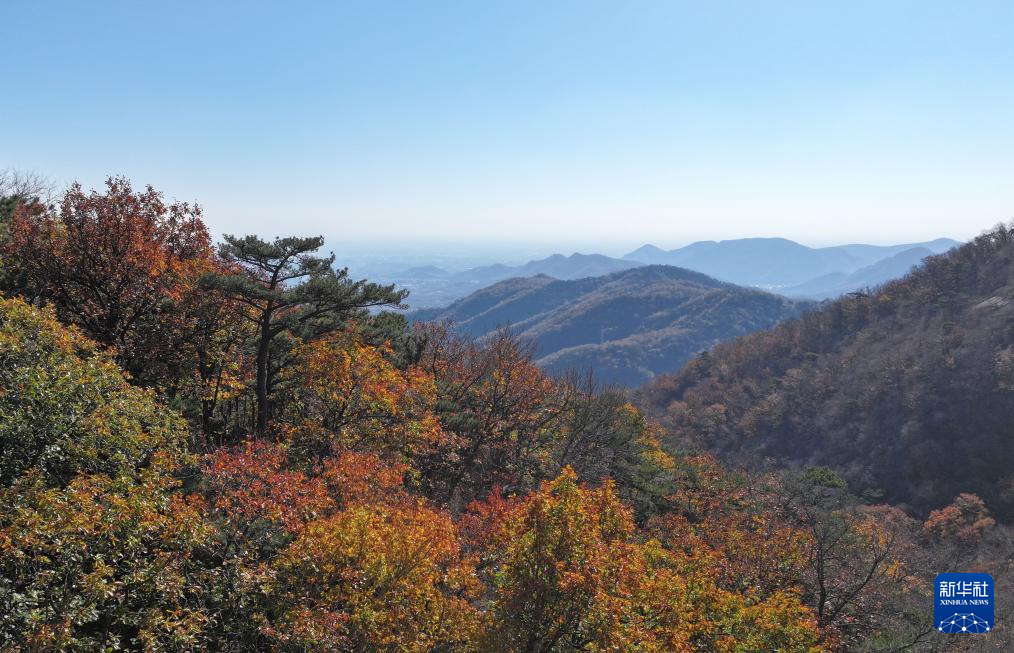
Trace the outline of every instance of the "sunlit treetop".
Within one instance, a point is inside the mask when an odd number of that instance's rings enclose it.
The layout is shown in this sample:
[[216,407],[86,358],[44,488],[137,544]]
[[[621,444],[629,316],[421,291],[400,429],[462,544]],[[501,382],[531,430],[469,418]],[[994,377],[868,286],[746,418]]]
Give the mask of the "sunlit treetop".
[[9,485],[30,471],[49,484],[62,485],[78,472],[114,474],[146,466],[156,451],[178,456],[184,449],[185,433],[181,419],[157,403],[149,392],[130,386],[108,353],[73,328],[61,325],[50,310],[39,310],[17,299],[0,299],[0,451],[0,484]]

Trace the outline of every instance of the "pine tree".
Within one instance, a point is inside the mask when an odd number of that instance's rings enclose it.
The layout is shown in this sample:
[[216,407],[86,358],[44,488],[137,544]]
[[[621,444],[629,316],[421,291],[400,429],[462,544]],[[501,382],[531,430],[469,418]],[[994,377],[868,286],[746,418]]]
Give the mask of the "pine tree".
[[323,244],[323,237],[287,237],[268,242],[254,235],[242,237],[226,235],[220,249],[221,256],[238,267],[235,273],[210,275],[203,280],[206,287],[218,289],[250,307],[250,318],[257,326],[256,359],[256,430],[259,435],[265,433],[270,416],[270,399],[272,388],[269,365],[273,341],[285,334],[304,333],[309,329],[310,336],[319,336],[337,329],[352,316],[370,307],[400,306],[408,291],[395,290],[394,286],[350,280],[347,268],[336,270],[332,267],[334,254],[325,257],[313,255]]

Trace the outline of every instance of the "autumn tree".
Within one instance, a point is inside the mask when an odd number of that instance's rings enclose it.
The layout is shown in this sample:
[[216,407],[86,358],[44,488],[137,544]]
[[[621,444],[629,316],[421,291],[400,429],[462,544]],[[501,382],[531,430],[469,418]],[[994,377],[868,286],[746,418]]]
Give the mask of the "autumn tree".
[[218,289],[251,309],[248,318],[256,328],[255,357],[256,431],[263,434],[271,417],[271,399],[274,383],[270,362],[273,346],[282,335],[316,337],[341,327],[348,318],[360,314],[367,308],[400,304],[407,294],[390,286],[350,280],[347,269],[334,270],[334,255],[323,257],[313,255],[323,244],[323,237],[296,238],[277,238],[271,243],[252,235],[241,237],[227,235],[219,250],[223,258],[238,267],[238,272],[205,277],[204,287]]
[[[408,467],[386,463],[373,453],[350,452],[309,462],[280,443],[254,441],[209,455],[202,470],[211,517],[222,535],[222,579],[231,595],[246,597],[245,605],[230,606],[229,626],[236,640],[263,644],[277,650],[368,650],[423,651],[467,645],[474,635],[477,612],[472,603],[479,591],[469,562],[461,551],[457,530],[449,515],[406,491],[404,481]],[[251,582],[268,588],[268,592],[251,588]]]
[[39,310],[18,299],[1,299],[0,304],[0,446],[0,484],[8,485],[31,470],[48,485],[65,485],[77,472],[118,474],[144,465],[157,452],[180,453],[186,440],[183,421],[155,402],[149,392],[130,386],[109,355],[74,329],[61,325],[50,310]]
[[286,374],[288,385],[281,420],[284,437],[310,456],[323,457],[350,450],[373,451],[400,461],[429,454],[445,440],[446,436],[433,412],[437,392],[433,378],[415,365],[400,369],[393,363],[394,351],[386,342],[376,346],[367,343],[358,327],[350,327],[296,347],[293,353],[293,362]]
[[672,555],[685,558],[687,564],[705,574],[720,590],[761,603],[792,593],[813,611],[815,625],[820,626],[820,644],[823,650],[916,650],[933,628],[925,607],[931,596],[930,582],[936,567],[918,547],[916,522],[894,507],[860,505],[848,494],[844,481],[828,468],[812,468],[800,475],[756,475],[727,471],[710,455],[677,458],[674,493],[669,499],[670,511],[651,518],[645,531],[660,541]]
[[220,448],[204,457],[202,468],[203,492],[213,515],[221,520],[219,524],[223,538],[223,556],[270,556],[286,539],[314,519],[336,509],[335,498],[329,494],[327,485],[320,476],[290,465],[288,453],[281,444],[252,441],[229,447]]
[[800,474],[786,475],[783,490],[794,523],[807,534],[808,541],[803,549],[806,556],[803,582],[805,600],[813,606],[822,635],[822,641],[828,646],[852,647],[871,633],[878,619],[893,616],[894,611],[888,599],[905,574],[905,562],[902,553],[906,518],[900,510],[874,511],[863,509],[849,493],[845,480],[826,467],[810,467]]
[[355,502],[339,512],[309,524],[276,560],[280,596],[286,606],[270,633],[284,650],[357,651],[427,651],[466,648],[474,635],[477,614],[469,599],[474,599],[477,588],[470,566],[463,560],[456,530],[449,516],[415,500],[397,503]]
[[177,354],[188,362],[188,374],[179,381],[177,402],[188,416],[199,425],[200,447],[208,449],[216,442],[220,444],[234,436],[238,426],[221,407],[227,402],[243,395],[247,388],[248,367],[245,363],[247,358],[244,346],[250,339],[251,331],[245,308],[222,293],[212,289],[199,291],[189,295],[188,300],[180,304],[179,319],[186,324],[188,336]]
[[201,505],[178,492],[179,483],[159,461],[135,475],[79,475],[64,488],[47,488],[29,478],[13,487],[0,489],[0,649],[13,651],[104,650],[192,651],[206,647],[213,617],[205,609],[203,591],[209,585],[206,568],[199,562],[211,534],[203,522]]
[[69,188],[55,211],[35,211],[21,205],[13,218],[12,237],[4,255],[24,274],[33,293],[54,305],[61,320],[76,325],[97,342],[115,348],[117,360],[139,383],[151,385],[172,381],[180,376],[180,356],[190,335],[187,304],[195,304],[194,289],[198,277],[217,268],[210,240],[199,207],[177,202],[169,203],[151,187],[136,193],[125,178],[109,178],[104,192],[85,193],[78,183]]
[[54,184],[43,175],[33,171],[27,171],[10,168],[0,170],[0,197],[16,197],[25,200],[36,200],[43,203],[48,203],[52,198],[54,190]]
[[199,598],[206,569],[196,562],[206,536],[201,505],[184,496],[175,477],[186,458],[184,421],[154,400],[151,392],[129,385],[107,351],[57,321],[50,309],[36,309],[17,299],[0,300],[0,506],[0,649],[37,651],[133,649],[192,650],[201,646],[209,619]]
[[5,256],[4,252],[10,240],[13,217],[19,210],[36,215],[45,211],[51,202],[53,191],[52,183],[38,174],[10,169],[0,170],[0,291],[10,295],[26,291],[26,278],[10,262],[4,260]]
[[622,633],[616,631],[616,619],[628,611],[623,600],[633,579],[627,575],[638,572],[635,552],[626,545],[635,528],[629,512],[616,498],[610,485],[595,492],[581,488],[573,471],[567,471],[505,515],[499,536],[491,540],[492,547],[483,553],[497,592],[496,601],[488,616],[484,645],[488,650],[531,651],[577,650],[587,643],[621,645]]
[[11,222],[17,209],[24,206],[31,207],[37,210],[45,210],[51,201],[54,188],[52,183],[44,177],[35,173],[18,171],[13,169],[0,170],[0,246],[6,245],[10,237]]
[[202,457],[201,486],[212,516],[216,518],[223,535],[223,556],[250,554],[264,561],[313,521],[327,516],[350,504],[364,501],[385,502],[392,498],[405,499],[404,479],[409,468],[405,465],[388,463],[373,453],[347,452],[309,462],[300,454],[293,455],[292,447],[281,443],[253,440],[230,447],[222,447]]
[[978,496],[968,493],[963,493],[958,495],[951,504],[941,509],[932,511],[922,527],[923,534],[928,538],[939,540],[953,539],[964,542],[970,542],[980,539],[985,532],[995,526],[995,521],[991,516],[983,501]]
[[518,340],[508,329],[501,329],[479,343],[455,334],[444,325],[430,324],[417,327],[425,336],[425,347],[418,365],[437,381],[436,411],[442,426],[454,436],[447,441],[449,448],[439,451],[421,470],[434,486],[434,492],[442,494],[448,501],[465,504],[472,498],[483,496],[495,485],[509,486],[512,492],[533,488],[553,470],[547,470],[555,429],[565,409],[557,384],[533,365],[531,346]]
[[580,486],[573,471],[567,468],[556,480],[547,483],[530,496],[508,503],[494,496],[491,508],[477,503],[465,521],[480,551],[479,569],[491,579],[496,597],[487,615],[479,648],[492,651],[540,652],[594,650],[691,651],[789,650],[813,651],[817,633],[812,617],[791,588],[783,588],[764,598],[724,590],[715,583],[715,566],[706,548],[688,553],[684,545],[669,550],[657,541],[640,542],[629,510],[618,498],[610,481],[595,489]]
[[711,455],[681,456],[674,461],[672,492],[665,500],[666,511],[653,517],[646,525],[646,531],[670,549],[707,551],[714,566],[713,583],[727,591],[749,593],[756,598],[765,598],[785,589],[802,587],[806,567],[809,538],[793,521],[778,490],[777,479],[769,477],[754,477],[726,470]]
[[629,402],[625,393],[598,384],[591,372],[581,374],[573,373],[566,376],[558,386],[561,392],[560,403],[564,408],[559,420],[551,454],[556,463],[554,474],[566,467],[572,467],[586,482],[597,483],[607,478],[613,479],[622,498],[634,506],[637,513],[642,518],[662,508],[671,489],[673,458],[661,448],[661,430]]

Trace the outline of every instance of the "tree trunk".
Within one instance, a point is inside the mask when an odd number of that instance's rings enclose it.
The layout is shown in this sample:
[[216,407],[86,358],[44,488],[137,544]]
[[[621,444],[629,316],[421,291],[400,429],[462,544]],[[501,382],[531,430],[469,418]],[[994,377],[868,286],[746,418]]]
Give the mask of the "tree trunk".
[[269,416],[268,389],[268,370],[271,336],[270,329],[271,325],[270,318],[270,312],[266,311],[260,325],[260,335],[257,352],[256,367],[256,396],[257,408],[255,432],[258,437],[263,437],[266,433]]

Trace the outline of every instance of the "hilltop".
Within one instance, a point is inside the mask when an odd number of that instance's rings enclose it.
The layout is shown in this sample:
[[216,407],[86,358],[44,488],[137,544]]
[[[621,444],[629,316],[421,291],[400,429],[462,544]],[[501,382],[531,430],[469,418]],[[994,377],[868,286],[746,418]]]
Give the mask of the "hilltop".
[[678,368],[694,354],[724,340],[765,328],[802,313],[810,304],[718,281],[703,274],[679,268],[650,265],[604,276],[562,281],[546,276],[510,279],[481,290],[444,308],[413,313],[415,321],[450,320],[461,333],[480,338],[499,326],[510,325],[521,337],[536,343],[537,365],[556,373],[572,368],[593,368],[598,376],[606,381],[630,387],[646,382],[659,372]]

